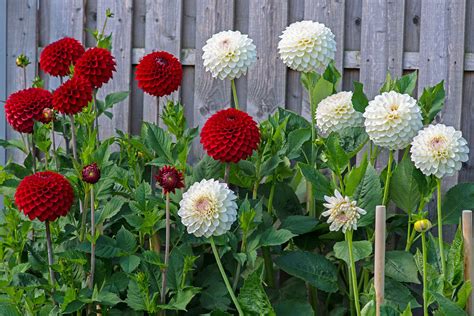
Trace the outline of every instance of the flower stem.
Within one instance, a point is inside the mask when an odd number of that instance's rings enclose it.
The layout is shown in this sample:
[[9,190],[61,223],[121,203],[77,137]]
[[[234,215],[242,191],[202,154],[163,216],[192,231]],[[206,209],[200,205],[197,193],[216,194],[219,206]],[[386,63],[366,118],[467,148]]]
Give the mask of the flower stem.
[[96,135],[97,145],[98,147],[100,139],[99,130],[98,116],[97,101],[97,89],[94,89],[93,94],[93,100],[92,109],[95,115],[94,121],[95,123]]
[[78,160],[77,153],[76,135],[75,126],[74,116],[71,114],[68,116],[70,117],[71,125],[71,133],[72,141],[73,157],[76,161]]
[[437,189],[437,213],[438,231],[438,235],[439,247],[442,270],[443,275],[446,277],[446,265],[444,252],[443,231],[442,215],[441,196],[441,179],[437,178],[436,177]]
[[[81,228],[79,240],[82,241],[80,242],[84,241],[84,237],[86,232],[86,228],[87,222],[86,224],[87,214],[87,208],[85,209],[83,209],[83,211],[81,215],[82,216],[81,221]],[[87,189],[85,192],[84,201],[84,205],[88,206],[89,192]],[[81,203],[82,205],[82,202]]]
[[54,130],[54,122],[51,122],[51,151],[52,155],[54,158],[56,166],[56,170],[60,170],[60,166],[57,154],[56,153],[55,135]]
[[166,295],[167,277],[167,271],[169,262],[170,244],[170,198],[169,193],[166,193],[166,208],[165,212],[166,220],[166,229],[165,252],[164,265],[165,265],[162,271],[162,277],[161,298],[161,304],[165,304]]
[[230,163],[226,163],[225,165],[224,178],[225,179],[223,179],[225,183],[229,184],[230,170]]
[[[317,133],[316,128],[316,117],[315,119],[316,105],[313,101],[311,96],[311,92],[308,90],[308,95],[309,99],[311,114],[310,112],[311,118],[311,158],[310,165],[314,167],[316,160],[316,155],[315,142]],[[315,203],[314,198],[313,186],[311,182],[307,182],[307,200],[306,202],[308,215],[312,217],[316,217]]]
[[95,254],[96,243],[95,236],[96,232],[95,221],[95,205],[94,188],[92,184],[90,188],[91,208],[91,241],[91,265],[90,278],[89,289],[93,289],[94,280],[95,272],[95,265],[96,261]]
[[428,316],[428,303],[427,282],[427,252],[426,243],[425,232],[421,232],[422,238],[422,246],[423,266],[423,314],[424,316]]
[[392,172],[393,155],[393,151],[391,149],[389,152],[389,158],[387,168],[386,180],[385,182],[383,200],[383,205],[387,206],[389,198],[389,191],[390,183]]
[[211,235],[210,239],[211,247],[219,269],[229,294],[237,310],[239,315],[244,315],[244,313],[241,308],[239,303],[233,291],[229,281],[227,277],[218,253],[213,237]]
[[349,254],[350,268],[351,277],[352,281],[352,285],[354,297],[354,301],[356,309],[357,316],[361,315],[359,299],[359,295],[358,291],[357,280],[355,264],[353,253],[353,242],[352,244],[353,231],[349,229],[346,233],[346,238],[347,238]]
[[232,79],[231,82],[232,92],[233,96],[234,104],[235,109],[239,110],[239,104],[237,94],[236,87],[234,79]]
[[48,258],[49,271],[50,277],[51,285],[54,289],[55,283],[55,277],[53,269],[52,268],[53,263],[54,265],[53,253],[51,236],[50,227],[50,222],[47,220],[45,221],[46,235],[47,246]]
[[27,142],[29,153],[31,154],[32,158],[32,164],[33,172],[36,173],[36,160],[35,147],[33,137],[33,133],[31,136],[31,142],[30,140],[30,136],[28,135],[26,135]]

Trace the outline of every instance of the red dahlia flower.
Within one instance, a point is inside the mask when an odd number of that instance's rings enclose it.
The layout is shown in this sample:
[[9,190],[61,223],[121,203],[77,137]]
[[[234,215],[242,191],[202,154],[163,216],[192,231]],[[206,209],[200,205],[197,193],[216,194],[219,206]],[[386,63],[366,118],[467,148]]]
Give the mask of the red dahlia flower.
[[175,189],[179,189],[184,187],[184,182],[183,173],[179,171],[174,167],[170,166],[165,166],[160,168],[157,175],[154,176],[156,180],[163,189],[164,193],[174,193]]
[[15,194],[15,203],[19,209],[32,220],[37,218],[41,221],[54,221],[60,216],[65,216],[71,208],[74,197],[73,189],[70,183],[65,177],[58,173],[50,171],[38,172],[32,175],[25,177],[19,184]]
[[40,60],[40,67],[44,72],[49,74],[52,76],[67,76],[70,72],[70,66],[73,64],[84,54],[85,50],[81,43],[77,40],[73,38],[65,37],[46,46],[41,53]]
[[159,51],[148,54],[142,58],[137,66],[136,75],[136,79],[138,82],[138,87],[145,91],[147,93],[153,96],[160,97],[170,94],[178,89],[181,83],[182,77],[182,66],[178,59],[170,53],[163,51]]
[[94,184],[98,182],[100,178],[101,174],[99,169],[96,163],[93,163],[86,166],[82,169],[82,177],[83,181],[90,184]]
[[54,109],[61,113],[70,114],[74,115],[75,114],[81,112],[83,108],[87,106],[92,99],[92,92],[93,94],[92,86],[88,80],[82,77],[74,76],[56,89],[53,94],[53,105]]
[[28,89],[21,90],[10,95],[6,101],[5,106],[6,119],[13,128],[15,130],[22,133],[33,133],[34,120],[46,123],[48,122],[43,116],[43,109],[52,107],[52,94],[47,90],[40,88],[30,88]]
[[107,49],[94,47],[87,50],[76,63],[74,72],[75,76],[81,76],[89,80],[93,87],[94,88],[100,88],[104,84],[108,82],[113,76],[113,72],[116,71],[116,63],[114,58],[110,52]]
[[208,155],[214,159],[223,162],[237,162],[250,156],[260,143],[260,132],[255,121],[247,113],[230,107],[229,109],[221,110],[217,112],[208,119],[204,125],[201,132],[201,142]]

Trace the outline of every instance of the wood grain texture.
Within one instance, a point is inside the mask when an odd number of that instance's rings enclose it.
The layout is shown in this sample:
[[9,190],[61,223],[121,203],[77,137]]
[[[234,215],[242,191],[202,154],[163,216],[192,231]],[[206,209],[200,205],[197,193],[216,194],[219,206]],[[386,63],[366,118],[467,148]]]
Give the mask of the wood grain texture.
[[[107,21],[106,34],[112,33],[112,53],[116,60],[117,64],[113,79],[99,90],[98,98],[103,99],[108,94],[112,92],[125,91],[130,91],[131,79],[132,35],[132,20],[133,0],[126,0],[119,2],[111,0],[99,0],[97,6],[97,26],[101,29],[104,22],[106,9],[109,7],[115,16]],[[112,120],[104,116],[100,118],[99,123],[101,127],[100,138],[104,139],[115,134],[115,130],[119,129],[127,133],[130,131],[130,99],[128,96],[125,100],[115,105],[112,110],[113,116]]]
[[224,81],[217,79],[213,79],[210,73],[206,72],[203,66],[202,55],[202,48],[207,40],[214,34],[225,30],[229,30],[233,28],[234,14],[234,2],[230,0],[205,0],[197,2],[196,9],[196,52],[195,75],[194,108],[194,125],[202,127],[204,122],[208,117],[219,109],[230,107],[230,97],[231,89],[229,80]]
[[[147,54],[153,51],[166,51],[180,58],[181,40],[182,0],[146,0],[145,41],[145,50]],[[159,108],[157,105],[157,98],[149,95],[145,93],[144,97],[143,112],[143,121],[158,122],[158,109],[162,110],[168,100],[179,100],[179,90],[174,92],[169,96],[159,98]]]
[[[464,210],[462,213],[462,229],[464,245],[464,280],[472,282],[474,277],[473,268],[473,238],[472,231],[473,221],[472,210]],[[474,295],[471,291],[471,293],[466,304],[466,311],[468,315],[472,315],[474,311],[473,305]]]
[[[16,66],[15,60],[21,54],[26,55],[30,60],[33,63],[27,67],[26,76],[27,85],[29,86],[36,75],[38,70],[37,63],[37,47],[38,43],[37,28],[38,17],[37,10],[37,0],[19,0],[17,1],[7,1],[7,25],[10,30],[16,30],[15,36],[7,36],[7,56],[6,60],[7,90],[8,95],[16,91],[24,88],[23,71]],[[11,158],[16,161],[23,161],[24,155],[15,150],[7,150],[7,160]],[[13,130],[10,126],[7,126],[6,134],[8,139],[20,138],[19,134]]]
[[[7,46],[7,4],[6,0],[2,0],[4,1],[0,1],[0,100],[6,100],[7,96],[7,81],[6,72]],[[0,106],[0,139],[6,139],[6,124],[4,107]],[[6,161],[6,152],[3,146],[0,150],[0,164],[4,164]],[[0,197],[0,207],[4,207],[3,206],[2,202]]]
[[279,36],[287,24],[288,9],[286,1],[277,2],[269,0],[264,0],[260,1],[250,1],[249,28],[249,36],[253,39],[257,49],[257,62],[249,69],[248,76],[248,81],[247,112],[259,121],[265,119],[275,111],[279,107],[285,107],[285,104],[286,68],[279,58],[277,49]]

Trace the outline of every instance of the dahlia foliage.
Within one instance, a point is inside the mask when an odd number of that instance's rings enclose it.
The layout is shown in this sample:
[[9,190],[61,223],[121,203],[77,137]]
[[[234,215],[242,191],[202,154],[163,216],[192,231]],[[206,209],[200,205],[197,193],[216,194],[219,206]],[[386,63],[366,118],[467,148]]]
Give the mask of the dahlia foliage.
[[[374,290],[374,242],[381,230],[375,227],[376,206],[387,206],[385,236],[389,245],[385,254],[385,296],[380,315],[412,315],[412,309],[435,315],[463,315],[471,285],[463,277],[463,237],[459,231],[451,244],[442,231],[445,225],[458,224],[461,212],[474,206],[474,183],[452,184],[454,178],[469,159],[469,142],[456,127],[434,121],[446,101],[442,82],[416,95],[417,73],[412,72],[399,78],[388,77],[377,95],[366,96],[363,85],[357,82],[341,91],[341,76],[333,61],[336,49],[335,36],[327,26],[314,21],[299,21],[288,26],[278,40],[279,62],[300,73],[310,115],[306,117],[282,107],[259,122],[239,107],[235,79],[252,72],[258,51],[251,38],[237,31],[224,31],[213,35],[203,46],[195,49],[205,68],[215,80],[232,80],[232,107],[217,99],[220,108],[201,120],[203,126],[192,126],[186,117],[177,90],[184,90],[183,67],[178,57],[158,49],[142,57],[133,75],[116,68],[112,38],[105,25],[92,33],[98,44],[87,49],[77,40],[65,37],[43,48],[39,62],[42,76],[60,76],[59,87],[41,87],[41,80],[35,80],[31,88],[24,78],[11,78],[28,86],[9,95],[4,105],[7,122],[19,138],[0,141],[9,154],[19,151],[0,169],[0,189],[4,198],[0,227],[0,315],[49,315],[55,314],[106,315],[314,315],[377,315]],[[128,92],[114,92],[106,96],[101,89],[116,76],[130,76],[147,95],[167,98],[158,123],[143,122],[138,136],[121,131],[106,139],[99,122],[112,118],[112,107],[122,107]],[[32,62],[24,54],[17,57],[19,77]],[[264,65],[276,62],[260,55]],[[162,106],[161,101],[143,106]],[[109,10],[106,19],[115,18]]]

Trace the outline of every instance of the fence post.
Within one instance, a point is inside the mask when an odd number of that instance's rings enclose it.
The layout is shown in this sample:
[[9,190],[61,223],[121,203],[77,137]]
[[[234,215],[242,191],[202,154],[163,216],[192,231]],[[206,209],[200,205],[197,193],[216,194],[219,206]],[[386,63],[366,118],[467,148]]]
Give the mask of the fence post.
[[376,207],[375,222],[375,251],[374,274],[374,282],[376,302],[376,315],[380,316],[380,309],[384,299],[384,276],[385,254],[385,241],[386,219],[386,210],[385,206],[380,205]]
[[[472,283],[473,279],[472,256],[473,252],[472,245],[473,247],[472,240],[472,211],[468,210],[464,210],[462,213],[462,225],[464,244],[464,281],[470,280]],[[468,315],[472,315],[473,311],[473,294],[472,291],[466,304],[466,310]]]

